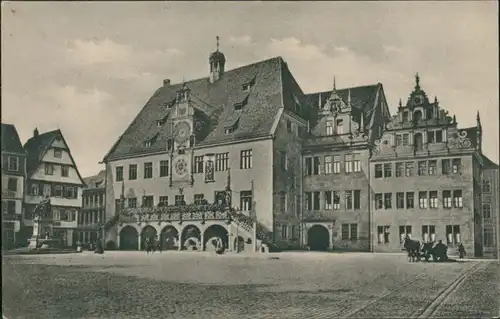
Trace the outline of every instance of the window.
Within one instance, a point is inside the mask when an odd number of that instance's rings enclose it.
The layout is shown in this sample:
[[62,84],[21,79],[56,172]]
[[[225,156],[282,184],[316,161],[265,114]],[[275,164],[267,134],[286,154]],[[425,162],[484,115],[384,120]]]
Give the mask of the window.
[[312,211],[312,193],[310,192],[305,192],[305,208],[310,211],[311,209]]
[[316,210],[320,210],[320,192],[314,192],[313,195],[313,209]]
[[450,245],[455,245],[461,242],[460,233],[460,225],[446,225],[446,234],[447,244]]
[[333,191],[333,209],[335,210],[339,210],[340,208],[340,195],[338,191]]
[[347,173],[351,173],[353,170],[353,164],[354,156],[351,154],[346,154],[345,157],[345,172]]
[[412,228],[412,226],[410,225],[402,225],[404,226],[399,226],[399,229],[400,243],[403,243],[405,238],[406,238],[407,235],[411,240]]
[[358,225],[356,224],[350,224],[350,240],[357,240],[358,238]]
[[336,133],[339,135],[343,134],[343,121],[342,119],[338,119],[336,122]]
[[296,239],[297,238],[296,225],[291,225],[291,237],[292,239]]
[[383,163],[384,177],[389,178],[387,177],[392,177],[392,163],[385,163],[384,165]]
[[115,169],[115,177],[116,181],[123,181],[123,167],[121,166],[117,166]]
[[288,134],[289,133],[293,132],[292,131],[292,124],[290,120],[287,120],[286,125]]
[[[16,156],[9,156],[8,159],[8,170],[11,171],[18,171],[19,169],[19,158]],[[48,174],[46,173],[46,175],[50,175]]]
[[248,169],[252,168],[252,150],[242,150],[240,154],[240,168],[243,169]]
[[8,183],[7,187],[9,191],[11,191],[16,192],[17,190],[17,178],[10,178],[8,179]]
[[136,180],[137,178],[137,165],[135,164],[130,164],[129,167],[129,180]]
[[452,170],[453,174],[457,174],[460,173],[461,163],[461,159],[457,158],[459,159],[453,159],[452,162]]
[[492,218],[491,217],[491,204],[483,204],[482,210],[483,214],[483,218],[488,219]]
[[306,167],[305,172],[306,176],[308,176],[312,175],[312,158],[308,157],[309,158],[305,158],[305,165]]
[[384,243],[385,244],[389,243],[390,227],[388,226],[379,226],[377,227],[378,239],[378,243],[380,244]]
[[415,163],[411,162],[406,162],[405,165],[405,176],[408,177],[413,176],[413,164]]
[[432,208],[438,208],[438,192],[436,191],[430,191],[429,194],[430,199],[429,200],[429,207]]
[[154,197],[152,196],[143,196],[142,207],[153,207],[154,203]]
[[353,163],[353,171],[356,172],[361,172],[361,168],[360,161],[358,158],[357,160],[355,155],[352,156],[354,156]]
[[229,153],[220,153],[215,155],[215,171],[224,171],[228,169]]
[[435,143],[435,132],[433,131],[428,131],[427,134],[427,143]]
[[195,194],[194,197],[194,204],[196,205],[200,205],[204,204],[205,200],[204,198],[204,194]]
[[137,198],[128,198],[127,201],[128,208],[136,208],[137,206]]
[[29,194],[36,196],[40,195],[39,194],[39,185],[37,184],[32,184],[31,187],[31,193]]
[[287,212],[287,196],[286,192],[283,192],[283,191],[279,193],[279,200],[280,212],[285,213]]
[[349,190],[345,191],[345,201],[346,209],[349,210],[353,208],[353,192],[352,190]]
[[315,157],[313,158],[314,162],[313,173],[315,175],[319,175],[320,167],[320,159],[319,157]]
[[435,139],[436,143],[441,143],[443,141],[443,137],[442,132],[441,130],[437,131],[435,133]]
[[280,166],[283,171],[286,171],[287,169],[287,156],[286,152],[282,151],[280,151]]
[[397,192],[396,195],[396,207],[399,209],[405,208],[404,205],[405,204],[404,197],[404,192]]
[[392,207],[392,193],[384,193],[384,208],[387,209],[391,209]]
[[349,235],[350,228],[350,224],[342,224],[341,227],[341,239],[344,240],[348,240],[350,236]]
[[453,190],[453,197],[454,207],[457,208],[461,208],[463,207],[463,203],[462,192],[461,190]]
[[406,195],[406,204],[407,209],[413,209],[414,207],[414,192],[407,192]]
[[[169,161],[167,160],[161,160],[160,163],[160,169],[159,176],[161,177],[165,177],[169,175]],[[197,166],[195,161],[195,170]],[[196,162],[196,158],[195,156],[195,160]]]
[[175,195],[175,206],[181,206],[185,205],[184,195]]
[[375,208],[378,209],[382,209],[383,207],[383,195],[382,193],[379,193],[375,194]]
[[423,150],[423,135],[420,133],[416,133],[414,136],[414,146],[416,150]]
[[426,174],[427,168],[427,162],[425,161],[418,161],[418,176],[424,176]]
[[64,177],[68,177],[69,175],[69,166],[61,166],[61,176]]
[[45,175],[53,175],[54,171],[54,167],[53,164],[45,163]]
[[436,175],[437,169],[437,161],[435,160],[429,160],[428,165],[428,175],[433,176],[431,175]]
[[333,207],[332,195],[332,191],[325,191],[324,194],[325,204],[324,209],[327,210],[331,210]]
[[435,225],[423,225],[422,228],[422,238],[424,242],[434,242],[436,238],[435,229]]
[[382,178],[383,176],[383,168],[382,164],[375,164],[375,178]]
[[281,236],[282,240],[286,240],[288,237],[287,231],[288,229],[288,225],[281,225]]
[[409,144],[409,134],[405,133],[404,135],[403,133],[403,138],[402,143],[403,141],[403,146],[408,146]]
[[241,191],[240,194],[240,202],[241,210],[244,211],[251,211],[252,209],[252,205],[253,197],[251,189],[250,191]]
[[395,138],[395,142],[396,146],[401,146],[402,144],[402,135],[400,134],[396,134]]
[[441,161],[442,167],[442,174],[444,175],[448,175],[450,172],[450,160],[448,159],[444,159]]
[[325,174],[332,174],[333,169],[332,164],[332,156],[326,156],[324,157],[325,165]]
[[59,197],[63,197],[63,187],[59,185],[55,185],[57,186],[54,186],[54,196]]
[[491,184],[490,180],[484,179],[482,185],[482,189],[483,193],[490,193],[491,191]]
[[152,162],[146,162],[148,163],[144,163],[144,177],[145,179],[149,179],[152,178],[153,173],[152,166]]
[[404,163],[400,162],[397,162],[396,165],[396,177],[402,177],[403,175],[404,167]]
[[333,161],[333,173],[335,174],[339,174],[340,172],[341,163],[340,162],[340,156],[334,156]]
[[408,111],[404,111],[403,113],[402,120],[403,118],[403,122],[408,122],[409,120],[409,113]]
[[158,206],[162,207],[167,206],[168,206],[168,196],[161,196],[160,195],[159,200]]
[[65,187],[64,190],[64,197],[71,199],[77,198],[77,189],[73,187]]
[[62,151],[59,149],[54,149],[54,153],[53,154],[55,158],[62,158]]
[[43,189],[43,196],[50,196],[52,192],[52,188],[50,184],[44,184]]
[[446,208],[451,208],[452,206],[452,202],[451,191],[447,190],[446,190],[442,192],[443,202],[443,207]]
[[418,191],[419,201],[419,208],[422,209],[426,209],[428,207],[427,202],[427,191],[420,191],[419,193]]
[[353,202],[354,209],[360,209],[360,199],[361,191],[359,190],[354,190],[354,204]]
[[328,136],[332,136],[334,134],[333,123],[331,120],[327,120],[329,121],[326,121],[326,135]]
[[484,228],[483,233],[483,242],[485,247],[493,247],[495,246],[494,241],[494,233],[492,228],[486,227],[488,228]]

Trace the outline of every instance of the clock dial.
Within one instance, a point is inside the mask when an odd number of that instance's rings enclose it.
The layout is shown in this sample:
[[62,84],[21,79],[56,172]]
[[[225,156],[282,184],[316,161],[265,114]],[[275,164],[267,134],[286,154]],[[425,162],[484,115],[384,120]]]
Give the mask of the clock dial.
[[175,163],[175,171],[178,176],[185,176],[188,172],[188,165],[187,160],[183,157],[178,159],[177,159]]
[[181,144],[187,141],[189,137],[190,133],[190,127],[188,123],[186,122],[181,122],[175,125],[175,139],[178,144]]

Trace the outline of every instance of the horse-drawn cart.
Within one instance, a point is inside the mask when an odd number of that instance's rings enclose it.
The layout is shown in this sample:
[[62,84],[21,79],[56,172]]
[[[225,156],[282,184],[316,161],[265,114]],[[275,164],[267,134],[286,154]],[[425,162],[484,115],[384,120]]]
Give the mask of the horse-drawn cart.
[[439,261],[448,261],[447,251],[448,247],[443,244],[441,240],[437,243],[433,242],[422,243],[418,240],[414,240],[407,237],[404,240],[404,248],[408,253],[408,257],[410,261],[418,261],[424,258],[427,262],[431,259],[436,262]]

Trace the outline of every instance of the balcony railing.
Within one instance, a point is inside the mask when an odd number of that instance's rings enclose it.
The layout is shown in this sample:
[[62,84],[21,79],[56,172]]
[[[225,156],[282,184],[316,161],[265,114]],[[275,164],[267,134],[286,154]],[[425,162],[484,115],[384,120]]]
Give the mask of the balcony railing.
[[12,213],[5,213],[3,214],[2,215],[2,220],[5,221],[19,221],[21,220],[21,216],[20,214]]

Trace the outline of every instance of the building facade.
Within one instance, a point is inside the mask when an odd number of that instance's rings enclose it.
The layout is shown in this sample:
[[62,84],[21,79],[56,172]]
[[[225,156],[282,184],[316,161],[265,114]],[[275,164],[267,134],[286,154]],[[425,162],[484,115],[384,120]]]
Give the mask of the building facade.
[[417,77],[415,88],[404,107],[401,102],[396,116],[391,116],[382,84],[355,87],[325,92],[305,94],[293,77],[286,62],[278,57],[226,71],[226,57],[218,49],[209,56],[209,74],[203,78],[177,84],[164,81],[106,155],[105,199],[107,227],[106,241],[122,249],[141,249],[148,239],[158,239],[162,246],[172,249],[209,249],[213,238],[220,238],[229,250],[304,247],[321,250],[401,251],[401,238],[406,235],[425,240],[442,240],[448,243],[452,252],[462,242],[470,254],[481,257],[486,250],[484,232],[488,236],[495,219],[480,219],[484,198],[482,192],[484,164],[481,147],[482,132],[479,117],[475,128],[458,129],[456,120],[439,107],[437,100],[430,102]]
[[26,155],[21,142],[17,131],[14,125],[1,123],[1,135],[2,139],[1,146],[2,168],[2,244],[3,248],[12,248],[16,246],[27,244],[22,240],[21,229],[21,225],[26,174]]
[[482,188],[482,216],[483,238],[484,257],[498,258],[500,246],[499,241],[500,222],[499,203],[498,195],[500,191],[499,186],[499,166],[483,155]]
[[98,234],[101,230],[106,220],[104,200],[105,194],[105,170],[101,170],[97,175],[89,177],[83,179],[85,184],[85,185],[82,191],[82,207],[78,216],[77,238],[83,245],[94,244],[98,238]]
[[40,235],[60,239],[63,246],[72,246],[76,244],[76,232],[78,215],[82,205],[82,190],[84,183],[79,173],[69,147],[65,140],[61,131],[57,130],[40,134],[36,128],[33,135],[25,144],[24,148],[27,154],[27,187],[25,199],[25,212],[23,220],[28,240],[33,232],[33,210],[44,198],[50,197],[52,207],[52,215],[44,218],[40,222]]

